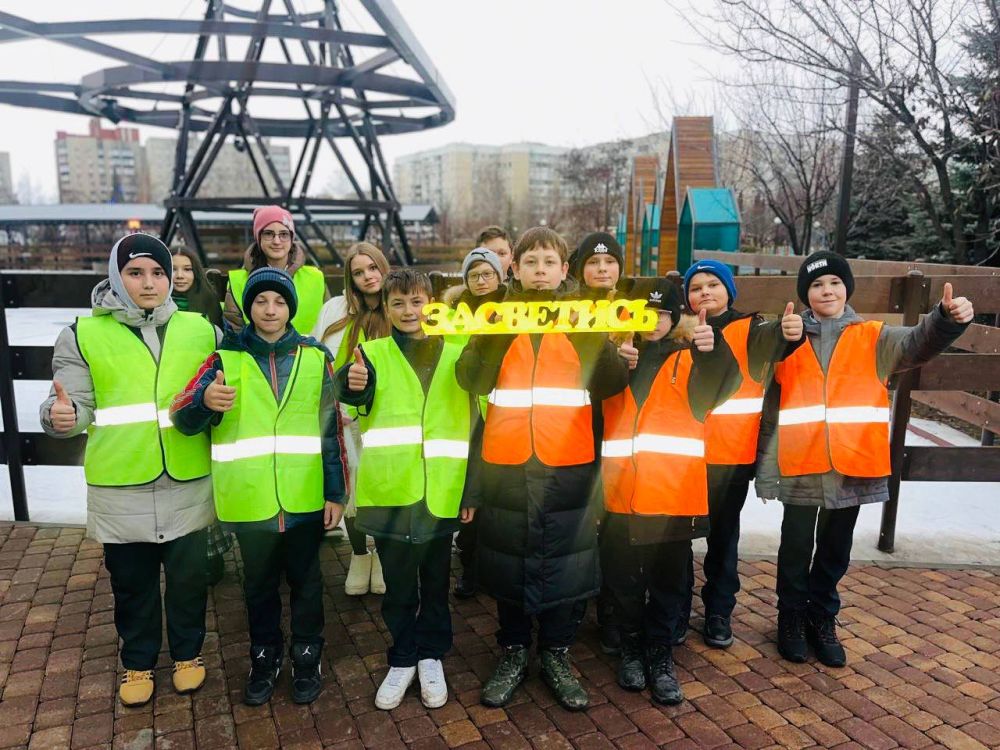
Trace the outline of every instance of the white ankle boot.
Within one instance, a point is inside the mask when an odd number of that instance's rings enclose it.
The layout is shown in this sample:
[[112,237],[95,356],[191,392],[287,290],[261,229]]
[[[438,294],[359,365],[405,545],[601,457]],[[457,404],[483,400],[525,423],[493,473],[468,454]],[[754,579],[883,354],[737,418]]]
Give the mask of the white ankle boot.
[[364,555],[356,555],[352,553],[348,574],[345,583],[345,594],[352,596],[359,596],[369,593],[372,573],[372,565],[373,555],[369,553]]
[[375,550],[368,554],[372,559],[371,568],[370,589],[370,593],[382,595],[386,593],[386,587],[383,575],[383,571],[379,556]]
[[421,691],[421,699],[426,708],[438,708],[445,705],[448,699],[448,690],[444,675],[442,661],[435,659],[423,659],[418,662],[418,672]]
[[413,681],[417,671],[416,667],[391,667],[387,675],[378,689],[375,701],[376,707],[383,710],[391,710],[400,705],[408,688]]

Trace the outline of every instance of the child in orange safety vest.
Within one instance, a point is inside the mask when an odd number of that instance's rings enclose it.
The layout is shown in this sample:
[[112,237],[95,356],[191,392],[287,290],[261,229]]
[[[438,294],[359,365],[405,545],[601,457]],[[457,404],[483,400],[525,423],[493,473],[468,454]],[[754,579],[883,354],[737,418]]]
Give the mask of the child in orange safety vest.
[[673,666],[672,648],[688,590],[687,569],[692,540],[707,535],[709,522],[705,419],[711,409],[727,400],[741,384],[740,370],[725,337],[706,322],[706,310],[697,318],[680,315],[680,295],[677,286],[667,279],[658,279],[646,294],[647,308],[658,309],[658,324],[654,331],[642,334],[638,349],[626,341],[618,350],[631,368],[628,387],[601,403],[604,418],[601,460],[604,503],[607,514],[602,532],[604,579],[611,592],[616,620],[621,632],[621,659],[617,680],[624,689],[638,691],[649,685],[654,701],[671,706],[684,700]]
[[890,471],[888,378],[893,374],[925,364],[959,337],[974,317],[972,303],[964,297],[953,297],[951,283],[944,284],[943,298],[916,327],[897,327],[861,319],[847,303],[854,289],[854,278],[847,260],[833,252],[818,252],[805,258],[798,274],[797,293],[809,309],[799,316],[789,302],[781,323],[785,339],[793,344],[775,367],[774,382],[767,395],[761,427],[756,492],[761,499],[780,499],[784,506],[777,570],[778,620],[778,650],[788,661],[805,662],[811,645],[818,660],[829,667],[845,666],[847,657],[836,633],[836,616],[841,606],[837,586],[849,566],[853,534],[860,505],[887,501]]

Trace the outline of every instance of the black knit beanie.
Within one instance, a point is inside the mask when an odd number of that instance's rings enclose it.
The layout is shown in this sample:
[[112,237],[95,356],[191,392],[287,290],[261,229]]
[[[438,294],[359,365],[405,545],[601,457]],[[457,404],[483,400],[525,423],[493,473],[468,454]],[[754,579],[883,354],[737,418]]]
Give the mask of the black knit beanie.
[[598,254],[607,254],[616,259],[619,265],[620,274],[624,275],[624,255],[621,246],[613,236],[605,232],[596,232],[586,235],[572,255],[572,267],[570,271],[575,278],[582,280],[583,268],[591,256]]
[[640,289],[638,280],[631,296],[638,299],[641,293],[645,296],[647,309],[665,310],[670,312],[673,325],[677,325],[681,314],[681,295],[678,286],[666,277],[659,277],[649,280],[641,279],[644,288]]
[[275,291],[283,297],[289,310],[289,321],[294,318],[297,310],[297,294],[292,277],[283,270],[266,266],[253,271],[248,277],[244,291],[242,301],[244,313],[250,318],[250,310],[256,297],[264,291]]
[[119,272],[132,260],[142,257],[150,258],[163,268],[168,276],[172,276],[173,271],[171,255],[165,244],[158,238],[148,234],[139,232],[127,235],[119,240],[112,249],[112,258]]
[[836,253],[828,251],[820,251],[806,257],[799,269],[797,283],[797,292],[801,301],[808,306],[808,291],[811,284],[814,280],[824,275],[830,274],[839,277],[844,283],[847,293],[847,299],[850,299],[855,287],[854,277],[848,261],[842,256]]

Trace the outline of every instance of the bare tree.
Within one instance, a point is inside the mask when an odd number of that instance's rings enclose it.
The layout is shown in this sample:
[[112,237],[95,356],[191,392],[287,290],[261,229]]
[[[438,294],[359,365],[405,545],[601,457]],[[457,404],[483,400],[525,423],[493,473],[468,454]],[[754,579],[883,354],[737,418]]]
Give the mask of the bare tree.
[[[789,67],[823,82],[829,89],[840,89],[854,79],[868,102],[892,116],[901,125],[922,158],[905,165],[910,183],[940,242],[962,263],[967,259],[970,237],[966,224],[965,198],[955,186],[951,163],[962,142],[962,124],[955,114],[962,95],[955,77],[965,55],[958,40],[962,25],[995,10],[996,0],[717,0],[685,11],[693,27],[706,43],[751,64],[775,64]],[[859,67],[851,69],[855,57]]]

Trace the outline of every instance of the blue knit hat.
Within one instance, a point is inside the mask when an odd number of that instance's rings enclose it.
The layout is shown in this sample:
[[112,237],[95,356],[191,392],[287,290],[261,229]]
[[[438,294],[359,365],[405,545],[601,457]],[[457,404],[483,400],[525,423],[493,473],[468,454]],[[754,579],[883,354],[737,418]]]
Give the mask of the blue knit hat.
[[289,309],[289,321],[295,316],[297,309],[297,293],[291,276],[283,270],[266,266],[253,271],[249,276],[243,294],[242,303],[243,311],[249,319],[253,300],[261,293],[265,291],[275,291],[283,297]]
[[683,286],[686,306],[690,306],[687,302],[690,280],[696,273],[708,273],[716,276],[727,289],[729,300],[727,307],[731,307],[737,296],[735,281],[729,266],[716,260],[700,260],[689,267],[683,278]]

